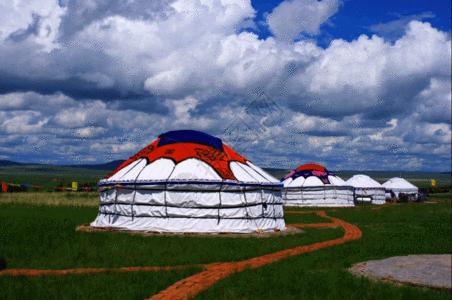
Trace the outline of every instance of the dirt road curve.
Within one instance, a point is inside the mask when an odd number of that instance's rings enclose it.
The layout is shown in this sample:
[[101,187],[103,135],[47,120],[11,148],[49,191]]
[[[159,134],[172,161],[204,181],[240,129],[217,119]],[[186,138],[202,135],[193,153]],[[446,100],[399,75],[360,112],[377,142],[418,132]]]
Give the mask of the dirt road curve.
[[316,243],[309,245],[295,247],[237,262],[225,262],[196,265],[168,266],[152,266],[132,267],[110,268],[82,268],[51,270],[29,269],[7,269],[0,271],[0,276],[27,276],[31,277],[52,275],[57,276],[73,274],[90,274],[110,272],[164,271],[186,269],[186,268],[199,267],[204,269],[198,273],[185,278],[175,283],[159,293],[151,297],[152,300],[163,299],[187,299],[196,295],[205,290],[214,284],[232,274],[240,272],[246,269],[254,269],[280,260],[289,257],[294,256],[345,243],[349,241],[360,239],[362,234],[358,227],[337,218],[327,216],[324,211],[286,211],[285,214],[315,214],[330,221],[329,223],[306,224],[291,224],[291,226],[299,228],[313,228],[342,227],[345,233],[343,237],[331,240]]
[[254,269],[277,261],[288,257],[318,250],[324,248],[342,244],[352,240],[360,239],[362,234],[358,227],[339,219],[327,216],[324,211],[311,211],[307,212],[289,211],[285,214],[298,214],[315,213],[324,218],[331,220],[331,223],[309,224],[297,224],[296,226],[300,228],[331,227],[342,227],[345,232],[344,236],[337,239],[316,243],[309,245],[296,247],[279,251],[269,254],[238,262],[220,263],[205,265],[206,270],[188,277],[179,281],[149,299],[153,300],[162,299],[187,299],[196,295],[221,280],[234,273],[240,272],[246,269]]

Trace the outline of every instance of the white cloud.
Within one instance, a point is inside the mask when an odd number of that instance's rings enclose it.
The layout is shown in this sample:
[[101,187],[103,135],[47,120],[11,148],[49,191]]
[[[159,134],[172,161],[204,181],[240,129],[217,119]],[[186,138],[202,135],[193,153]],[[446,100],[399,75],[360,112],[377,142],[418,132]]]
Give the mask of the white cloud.
[[414,99],[428,84],[432,77],[445,78],[450,77],[450,39],[447,34],[432,28],[430,24],[414,21],[409,24],[406,34],[394,43],[387,42],[378,36],[368,37],[364,35],[353,41],[335,40],[306,68],[290,79],[289,84],[289,93],[295,97],[294,103],[299,105],[304,99],[304,109],[316,114],[325,115],[330,115],[333,109],[337,115],[348,115],[366,112],[384,112],[390,115],[400,113],[414,107]]
[[85,104],[79,104],[75,106],[59,111],[56,115],[54,119],[57,124],[64,127],[69,128],[83,127],[88,125],[92,125],[96,123],[100,120],[104,120],[103,116],[107,112],[105,103],[98,101]]
[[79,75],[81,79],[82,79],[88,82],[92,82],[96,84],[98,88],[108,88],[113,87],[114,83],[113,79],[109,77],[109,76],[102,73],[96,72],[92,73],[84,73]]
[[0,95],[0,111],[39,111],[45,107],[46,112],[51,113],[58,111],[61,107],[74,105],[76,102],[75,100],[60,93],[55,94],[50,97],[32,92],[15,92],[11,93]]
[[443,123],[450,124],[451,120],[451,81],[447,77],[440,79],[436,78],[432,78],[428,87],[419,93],[417,97],[418,103],[416,111],[420,119],[427,122],[436,123]]
[[[380,168],[384,162],[393,169],[397,167],[410,166],[414,169],[424,166],[431,161],[422,158],[425,153],[430,153],[439,159],[446,159],[450,154],[450,125],[443,123],[430,123],[419,120],[420,114],[416,112],[400,120],[393,119],[379,127],[374,127],[372,123],[366,124],[360,116],[352,116],[337,120],[326,117],[320,117],[294,112],[282,107],[280,120],[267,126],[260,122],[266,115],[247,115],[245,107],[213,107],[201,113],[198,99],[190,97],[165,101],[169,111],[167,115],[159,115],[112,107],[99,100],[79,102],[69,98],[62,102],[54,101],[62,96],[57,94],[45,96],[40,95],[40,107],[34,107],[32,111],[23,109],[27,105],[0,112],[0,151],[13,155],[16,151],[44,161],[50,157],[64,157],[75,162],[92,161],[94,156],[103,161],[128,157],[159,135],[162,131],[186,128],[201,129],[224,138],[226,123],[242,120],[257,122],[260,128],[251,128],[245,141],[248,145],[241,145],[232,140],[232,146],[257,163],[265,166],[292,167],[296,160],[328,162],[335,161],[334,168],[359,168],[364,164],[369,168]],[[14,93],[15,98],[34,98],[30,93]],[[29,146],[25,150],[19,145],[25,138]],[[412,161],[422,161],[421,165],[408,163]],[[0,99],[11,98],[12,95],[2,95]],[[55,104],[51,109],[49,103]],[[54,113],[48,114],[50,108]],[[238,125],[237,130],[244,129]]]
[[31,1],[26,1],[21,0],[17,1],[8,1],[0,4],[0,41],[10,38],[15,39],[30,39],[37,44],[40,45],[42,50],[48,52],[58,47],[56,40],[58,36],[58,29],[62,18],[65,13],[65,9],[60,6],[57,0]]
[[267,21],[270,31],[279,39],[289,41],[299,37],[300,33],[306,33],[312,35],[318,34],[321,25],[326,22],[329,18],[337,12],[340,4],[339,0],[324,0],[320,1],[316,0],[285,0],[276,7],[267,17]]
[[74,135],[81,138],[92,138],[100,135],[105,133],[107,130],[106,128],[98,127],[94,127],[93,126],[89,127],[77,128]]
[[31,134],[42,131],[43,127],[48,122],[48,118],[41,115],[40,113],[31,111],[26,111],[24,112],[15,112],[9,113],[6,119],[0,124],[4,132],[8,134]]
[[131,143],[125,143],[121,144],[111,145],[111,149],[112,153],[123,153],[132,152],[132,151],[137,149],[138,145]]
[[[31,144],[35,155],[41,159],[53,156],[63,158],[66,150],[90,160],[96,154],[105,159],[126,157],[164,131],[183,128],[200,129],[221,136],[229,124],[235,120],[247,121],[257,117],[246,115],[245,106],[258,94],[264,94],[278,103],[283,116],[254,120],[263,130],[250,133],[245,155],[266,165],[283,159],[290,165],[294,159],[333,161],[342,167],[355,166],[365,157],[370,158],[360,163],[382,160],[394,167],[410,160],[397,157],[400,153],[426,165],[430,160],[424,154],[433,152],[442,160],[450,159],[450,115],[450,36],[425,22],[410,22],[399,38],[390,41],[378,35],[370,36],[363,35],[351,41],[334,39],[328,47],[322,49],[312,40],[302,39],[296,42],[291,39],[304,34],[316,35],[321,25],[338,9],[339,1],[284,1],[268,18],[274,37],[261,38],[257,35],[243,30],[243,24],[253,22],[255,12],[249,1],[203,0],[180,0],[176,1],[123,1],[71,2],[64,8],[54,6],[56,2],[43,2],[42,6],[21,10],[13,6],[0,17],[0,24],[5,24],[0,39],[0,79],[3,89],[0,98],[0,149],[13,149],[25,141]],[[45,37],[31,31],[21,39],[16,34],[24,33],[33,21],[32,13],[40,15],[40,25],[47,18],[52,33]],[[295,17],[286,18],[280,27],[276,21],[289,12]]]

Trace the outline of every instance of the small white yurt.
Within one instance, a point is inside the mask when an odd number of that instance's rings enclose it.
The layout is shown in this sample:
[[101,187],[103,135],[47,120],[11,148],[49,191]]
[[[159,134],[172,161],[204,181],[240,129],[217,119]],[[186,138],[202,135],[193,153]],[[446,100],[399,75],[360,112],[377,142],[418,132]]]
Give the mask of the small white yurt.
[[220,139],[198,131],[185,130],[167,132],[161,135],[152,143],[127,160],[112,173],[99,182],[100,196],[99,214],[90,226],[157,232],[179,232],[214,233],[226,232],[243,233],[281,230],[285,229],[281,194],[282,184],[277,180],[223,143]]
[[353,176],[346,181],[346,183],[354,187],[355,191],[355,201],[358,202],[368,203],[375,204],[385,204],[385,188],[380,183],[368,176],[363,174],[359,174]]
[[349,186],[346,182],[322,166],[317,164],[305,164],[292,171],[282,179],[284,185],[283,194],[284,205],[289,206],[301,206],[324,207],[341,207],[354,206],[354,194],[353,187]]
[[390,199],[394,197],[399,199],[399,194],[403,193],[413,200],[417,199],[418,193],[418,189],[417,187],[406,180],[402,178],[398,177],[395,177],[388,180],[382,184],[385,187],[386,191],[386,199]]

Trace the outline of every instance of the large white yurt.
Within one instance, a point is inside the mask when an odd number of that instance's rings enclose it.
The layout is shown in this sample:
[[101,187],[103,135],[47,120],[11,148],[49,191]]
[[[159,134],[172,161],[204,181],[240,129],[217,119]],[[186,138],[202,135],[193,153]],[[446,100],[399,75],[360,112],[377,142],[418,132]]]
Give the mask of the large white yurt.
[[223,143],[220,139],[198,131],[186,130],[168,132],[159,136],[156,140],[120,165],[115,171],[99,182],[100,196],[100,206],[98,216],[90,225],[96,227],[110,227],[131,230],[140,230],[156,232],[184,232],[213,233],[228,232],[243,233],[281,230],[285,230],[281,192],[282,184],[277,180]]
[[347,184],[353,186],[355,190],[355,201],[359,202],[375,204],[385,204],[385,188],[380,183],[368,176],[363,174],[359,174],[353,176],[346,181]]
[[[393,197],[398,198],[400,193],[407,195],[412,199],[416,199],[418,194],[418,189],[417,187],[406,180],[402,178],[398,177],[395,177],[388,180],[382,184],[385,188],[386,190],[386,198],[389,199]],[[394,195],[391,195],[391,191],[392,193]]]
[[325,207],[341,207],[354,206],[354,194],[353,187],[346,184],[346,182],[322,166],[317,164],[305,164],[292,171],[282,179],[284,185],[283,194],[284,205],[289,206],[302,206]]

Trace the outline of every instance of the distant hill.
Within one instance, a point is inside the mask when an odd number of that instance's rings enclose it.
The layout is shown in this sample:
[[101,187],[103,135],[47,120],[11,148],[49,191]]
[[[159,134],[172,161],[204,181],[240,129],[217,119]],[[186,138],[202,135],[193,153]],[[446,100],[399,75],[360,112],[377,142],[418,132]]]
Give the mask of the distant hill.
[[7,166],[15,166],[22,165],[22,164],[17,162],[6,160],[0,160],[0,167]]
[[264,170],[274,177],[278,179],[280,179],[289,173],[292,170],[287,169],[275,168],[263,168]]
[[121,163],[125,160],[116,160],[110,162],[99,164],[91,164],[71,165],[67,165],[67,167],[75,168],[79,168],[97,170],[114,170],[121,165]]
[[39,166],[43,168],[78,168],[94,170],[104,170],[111,171],[116,169],[124,160],[116,160],[109,162],[98,164],[88,164],[66,165],[54,165],[50,164],[30,163],[23,163],[7,160],[0,160],[0,167],[21,166],[25,167],[32,166],[37,167]]
[[100,164],[68,165],[58,165],[31,163],[20,163],[12,161],[0,160],[0,180],[10,184],[23,184],[37,186],[43,191],[52,191],[58,186],[62,185],[66,187],[70,187],[73,181],[79,182],[79,186],[86,185],[95,186],[97,182],[118,167],[123,162],[119,160]]

